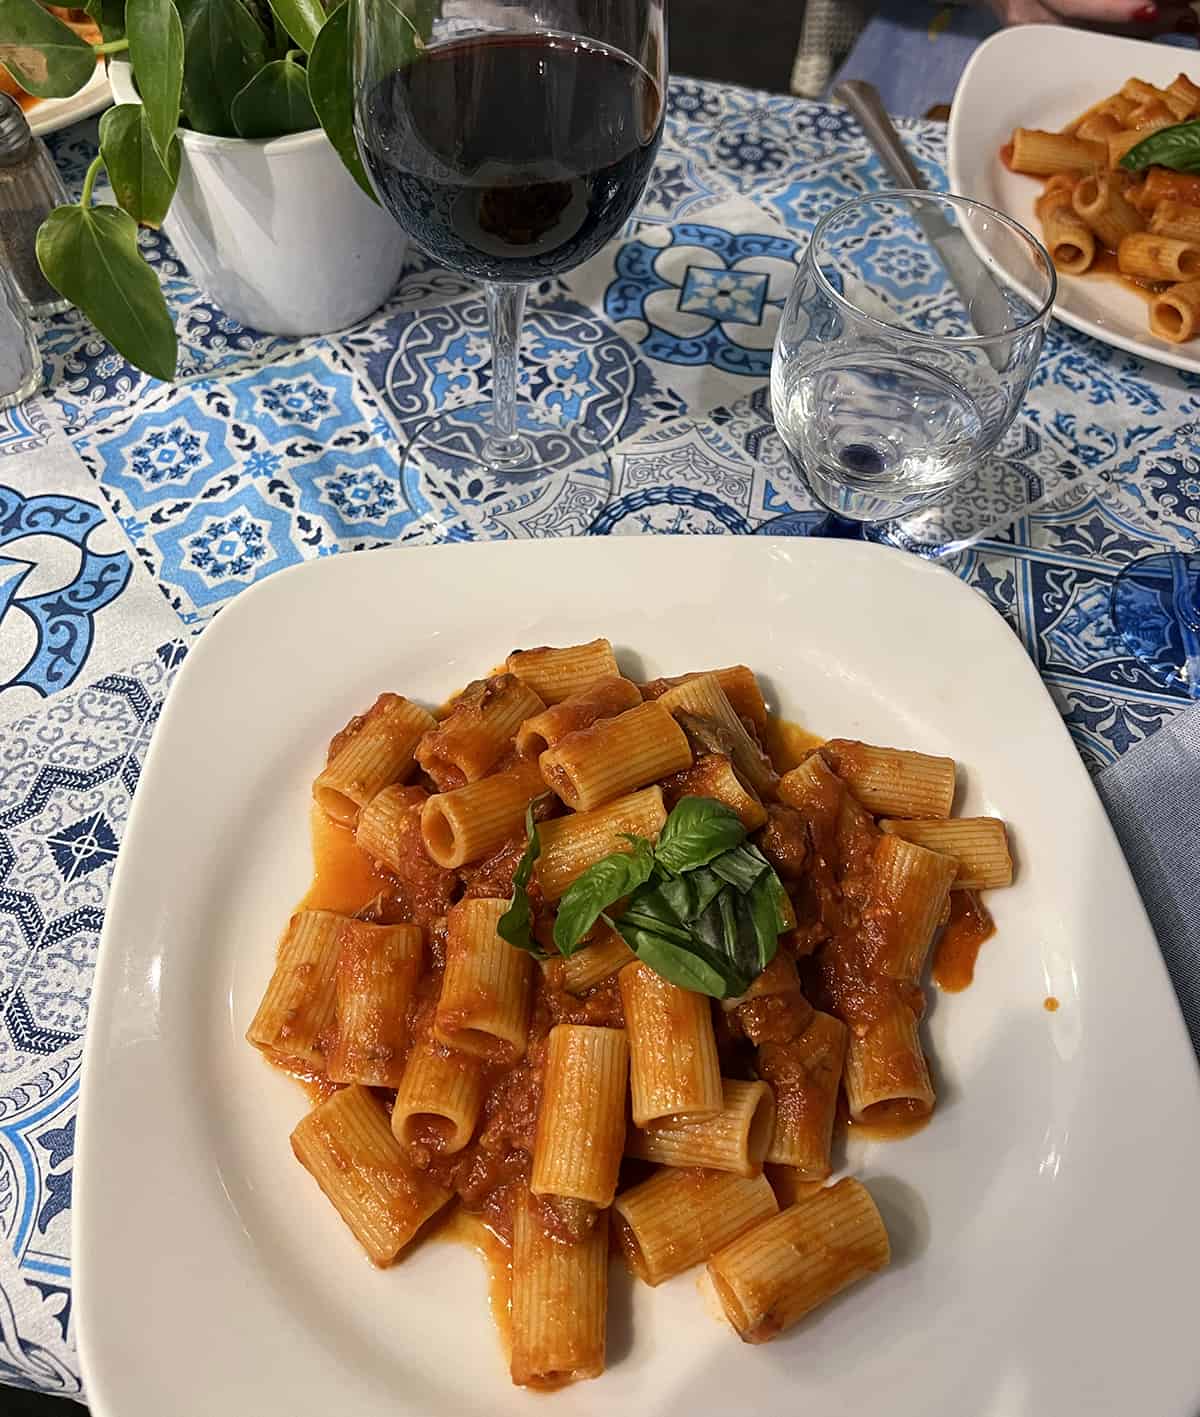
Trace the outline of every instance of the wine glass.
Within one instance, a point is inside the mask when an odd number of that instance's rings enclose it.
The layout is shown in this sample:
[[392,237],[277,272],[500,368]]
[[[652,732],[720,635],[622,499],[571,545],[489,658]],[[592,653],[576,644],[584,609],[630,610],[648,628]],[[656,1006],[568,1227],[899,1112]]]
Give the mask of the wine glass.
[[[619,232],[639,201],[655,158],[663,123],[667,74],[664,0],[442,0],[354,0],[353,64],[356,137],[363,160],[381,202],[413,241],[437,262],[483,281],[492,356],[491,398],[444,410],[419,426],[409,442],[402,471],[406,485],[417,485],[423,471],[487,504],[526,505],[569,468],[583,468],[601,502],[609,489],[607,456],[585,427],[569,425],[544,398],[539,405],[517,399],[520,335],[528,286],[582,264]],[[480,363],[480,337],[466,331],[457,354],[471,369]]]
[[813,497],[840,521],[813,528],[817,532],[860,535],[862,524],[898,518],[941,499],[995,448],[1017,413],[1037,364],[1056,289],[1055,270],[1043,246],[1019,224],[979,202],[938,193],[914,190],[866,195],[841,205],[816,224],[777,332],[771,375],[771,407],[792,468]]

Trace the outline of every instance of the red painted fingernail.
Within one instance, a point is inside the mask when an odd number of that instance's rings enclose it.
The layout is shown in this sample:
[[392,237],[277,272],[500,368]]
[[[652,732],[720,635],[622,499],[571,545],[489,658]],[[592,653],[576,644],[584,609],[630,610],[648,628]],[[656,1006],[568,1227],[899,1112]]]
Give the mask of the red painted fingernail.
[[1158,7],[1153,2],[1142,6],[1134,12],[1131,18],[1134,22],[1143,23],[1148,23],[1158,19]]

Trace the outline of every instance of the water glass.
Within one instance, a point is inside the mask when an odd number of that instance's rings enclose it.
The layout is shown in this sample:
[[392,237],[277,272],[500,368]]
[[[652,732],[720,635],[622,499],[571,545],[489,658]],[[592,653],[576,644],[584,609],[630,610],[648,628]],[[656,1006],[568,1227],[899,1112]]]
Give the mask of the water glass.
[[895,518],[939,500],[1000,442],[1024,398],[1039,357],[1056,290],[1054,267],[1042,244],[1019,224],[979,202],[934,192],[904,191],[863,196],[832,210],[815,228],[781,321],[772,358],[771,389],[775,421],[796,472],[813,496],[834,514],[861,523]]

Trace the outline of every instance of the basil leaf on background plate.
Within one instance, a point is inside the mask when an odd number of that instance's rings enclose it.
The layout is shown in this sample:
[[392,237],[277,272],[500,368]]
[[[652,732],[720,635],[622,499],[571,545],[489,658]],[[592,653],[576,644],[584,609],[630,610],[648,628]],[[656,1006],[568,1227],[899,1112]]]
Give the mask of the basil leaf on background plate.
[[554,942],[560,953],[566,956],[572,954],[603,912],[617,901],[631,894],[649,879],[654,868],[654,858],[650,841],[635,837],[633,852],[610,855],[593,864],[569,886],[559,902],[554,928]]
[[682,797],[668,817],[655,848],[655,858],[665,868],[677,874],[706,865],[715,857],[740,844],[746,838],[746,831],[737,815],[725,804],[710,797]]
[[1133,147],[1121,159],[1121,166],[1127,170],[1138,171],[1152,165],[1157,165],[1181,172],[1200,173],[1200,120],[1193,120],[1154,131]]

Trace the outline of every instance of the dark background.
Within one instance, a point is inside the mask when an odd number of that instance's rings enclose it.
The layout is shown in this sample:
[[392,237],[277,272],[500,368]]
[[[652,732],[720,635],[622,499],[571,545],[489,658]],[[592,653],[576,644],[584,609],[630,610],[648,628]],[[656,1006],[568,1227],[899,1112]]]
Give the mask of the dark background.
[[[670,0],[669,62],[673,72],[783,92],[787,92],[793,59],[799,42],[803,11],[802,0]],[[51,1398],[0,1385],[0,1412],[6,1417],[83,1417],[85,1409],[71,1400]]]

